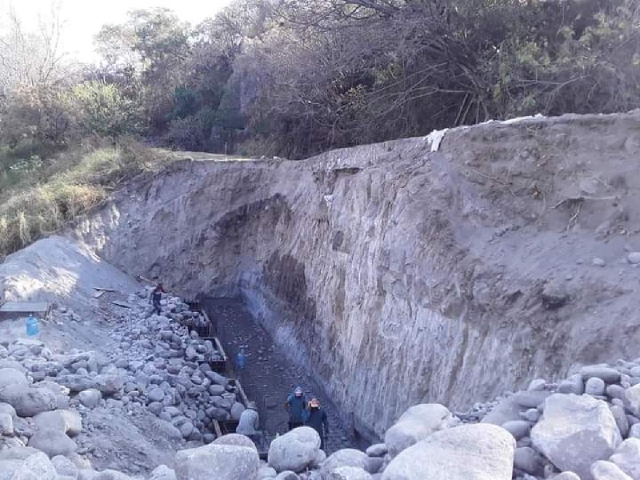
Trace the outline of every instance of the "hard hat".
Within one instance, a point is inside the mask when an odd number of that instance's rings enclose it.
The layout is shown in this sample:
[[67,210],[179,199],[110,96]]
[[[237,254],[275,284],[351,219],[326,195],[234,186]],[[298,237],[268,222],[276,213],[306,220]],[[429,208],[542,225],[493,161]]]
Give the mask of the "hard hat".
[[294,392],[296,396],[301,396],[303,393],[303,391],[301,387],[299,386],[295,388]]
[[313,398],[310,402],[310,406],[314,408],[316,408],[320,407],[320,403],[318,399],[317,398]]
[[249,403],[248,401],[247,407],[248,409],[257,410],[257,406],[255,402],[254,401],[250,401]]

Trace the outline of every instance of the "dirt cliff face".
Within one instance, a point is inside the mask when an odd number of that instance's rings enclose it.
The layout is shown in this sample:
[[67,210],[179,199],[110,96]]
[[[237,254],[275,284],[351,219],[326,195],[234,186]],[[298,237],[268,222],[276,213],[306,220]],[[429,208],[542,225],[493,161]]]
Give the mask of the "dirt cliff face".
[[356,425],[380,434],[409,406],[422,401],[441,402],[459,409],[535,378],[566,374],[575,361],[594,362],[636,356],[640,325],[639,271],[626,261],[628,251],[640,250],[640,113],[625,115],[537,119],[511,124],[490,124],[447,132],[438,152],[432,152],[429,140],[419,138],[335,151],[305,161],[181,162],[159,175],[138,179],[103,209],[80,222],[75,233],[109,261],[129,273],[157,277],[181,294],[242,294],[258,318],[295,359],[311,368],[345,411],[353,413]]

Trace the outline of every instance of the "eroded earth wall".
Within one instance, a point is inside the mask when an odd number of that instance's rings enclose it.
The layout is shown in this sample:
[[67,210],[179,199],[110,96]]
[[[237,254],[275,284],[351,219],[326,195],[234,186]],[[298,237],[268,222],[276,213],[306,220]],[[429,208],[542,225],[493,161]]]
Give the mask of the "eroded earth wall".
[[611,116],[569,116],[504,124],[496,123],[448,131],[436,153],[424,137],[330,152],[305,161],[183,161],[158,174],[140,178],[114,196],[113,201],[78,224],[74,234],[123,271],[159,279],[177,292],[189,296],[202,292],[231,295],[242,293],[256,316],[297,361],[306,363],[345,412],[353,412],[356,424],[380,434],[410,405],[426,401],[464,408],[538,376],[562,375],[578,361],[593,362],[637,357],[640,334],[640,271],[627,261],[629,251],[640,251],[640,113]]

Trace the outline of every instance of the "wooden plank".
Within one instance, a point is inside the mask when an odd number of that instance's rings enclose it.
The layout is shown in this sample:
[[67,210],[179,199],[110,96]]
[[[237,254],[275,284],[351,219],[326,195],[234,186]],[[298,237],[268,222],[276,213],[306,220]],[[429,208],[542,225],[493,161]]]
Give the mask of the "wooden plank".
[[111,303],[124,308],[132,308],[128,303],[116,300],[117,301],[112,301]]
[[204,317],[206,322],[207,322],[209,332],[208,336],[212,336],[217,333],[216,329],[214,329],[209,317],[204,308],[200,308],[199,311]]
[[240,394],[243,403],[246,408],[249,402],[248,398],[244,391],[243,387],[238,379],[234,379],[235,385],[237,388]]
[[97,287],[93,287],[94,290],[101,292],[115,292],[118,290],[107,288]]
[[219,351],[222,357],[225,362],[228,361],[228,357],[227,357],[220,341],[217,337],[213,337],[214,339],[216,349]]
[[94,299],[95,298],[99,298],[103,296],[106,292],[104,291],[99,291],[93,294]]
[[217,438],[221,437],[222,436],[222,432],[219,424],[217,420],[213,420],[214,433],[215,433]]
[[47,313],[50,307],[50,304],[46,302],[12,302],[8,301],[3,304],[0,308],[0,313],[42,313]]

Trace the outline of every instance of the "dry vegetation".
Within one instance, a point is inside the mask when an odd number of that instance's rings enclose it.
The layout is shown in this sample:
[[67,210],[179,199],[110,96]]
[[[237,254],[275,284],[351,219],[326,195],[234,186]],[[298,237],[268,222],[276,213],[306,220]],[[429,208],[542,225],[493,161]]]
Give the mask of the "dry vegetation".
[[97,206],[120,184],[133,176],[146,170],[156,169],[178,157],[165,151],[149,149],[134,141],[127,141],[116,147],[105,147],[83,152],[79,149],[56,154],[45,166],[30,167],[26,163],[21,171],[15,168],[10,175],[6,172],[0,178],[0,259],[42,237],[54,233],[75,217]]

